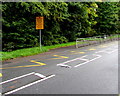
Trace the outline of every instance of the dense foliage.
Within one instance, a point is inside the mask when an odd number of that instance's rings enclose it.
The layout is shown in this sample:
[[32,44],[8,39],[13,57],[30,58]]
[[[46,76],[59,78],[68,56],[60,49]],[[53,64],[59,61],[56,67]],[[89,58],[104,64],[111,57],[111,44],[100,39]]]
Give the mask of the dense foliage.
[[105,2],[103,3],[87,2],[6,2],[2,4],[2,18],[3,42],[3,51],[10,51],[23,48],[38,46],[39,44],[39,34],[38,30],[35,29],[35,25],[36,21],[35,18],[38,16],[44,16],[45,25],[45,29],[43,30],[42,31],[42,45],[51,45],[63,43],[73,41],[75,41],[76,38],[81,37],[86,37],[104,34],[108,35],[117,33],[119,28],[118,23],[119,25],[119,19],[118,15],[120,12],[119,5],[116,1],[116,3]]

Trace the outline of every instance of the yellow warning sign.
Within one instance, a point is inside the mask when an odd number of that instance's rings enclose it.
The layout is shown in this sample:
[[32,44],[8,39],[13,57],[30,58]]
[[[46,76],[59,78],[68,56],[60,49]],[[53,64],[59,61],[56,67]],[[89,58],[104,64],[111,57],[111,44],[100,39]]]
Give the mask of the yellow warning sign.
[[44,29],[44,17],[36,17],[36,29]]

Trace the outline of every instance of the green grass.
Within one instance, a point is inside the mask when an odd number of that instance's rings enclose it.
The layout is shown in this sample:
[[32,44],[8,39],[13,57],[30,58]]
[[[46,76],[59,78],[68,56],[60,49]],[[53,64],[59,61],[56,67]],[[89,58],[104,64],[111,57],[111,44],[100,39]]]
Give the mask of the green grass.
[[74,42],[70,42],[68,43],[58,44],[50,46],[42,46],[42,50],[41,51],[39,47],[28,48],[22,49],[21,49],[9,52],[1,52],[2,56],[2,61],[15,58],[20,57],[22,57],[34,55],[49,51],[51,49],[59,48],[60,47],[64,47],[71,46],[77,44]]
[[34,48],[29,48],[21,49],[9,52],[2,52],[2,60],[12,59],[18,57],[28,56],[33,55],[44,52],[48,51],[49,50],[43,47],[41,52],[39,47],[32,47]]
[[[39,47],[27,48],[17,50],[9,52],[0,52],[2,56],[2,61],[15,58],[20,57],[22,57],[34,55],[49,51],[51,49],[53,49],[63,47],[71,46],[76,44],[76,42],[70,42],[68,43],[58,44],[50,46],[42,46],[42,50],[41,51]],[[83,40],[95,40],[93,41],[103,40],[100,38],[86,38]],[[79,44],[88,43],[87,41],[83,42],[79,42]],[[115,38],[119,36],[110,36],[112,37],[107,37],[110,38]]]
[[58,44],[50,46],[45,46],[45,48],[49,49],[53,49],[63,47],[71,46],[76,44],[76,42],[67,42],[69,43]]

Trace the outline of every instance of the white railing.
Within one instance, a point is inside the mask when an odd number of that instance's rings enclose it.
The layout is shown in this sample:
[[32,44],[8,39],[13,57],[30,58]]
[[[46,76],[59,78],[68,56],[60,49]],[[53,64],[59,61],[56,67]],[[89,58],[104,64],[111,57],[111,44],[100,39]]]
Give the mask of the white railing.
[[76,41],[76,48],[83,47],[84,46],[96,44],[108,42],[108,41],[119,40],[120,38],[117,37],[117,35],[114,39],[113,36],[95,36],[97,37],[93,37],[81,38],[77,38]]

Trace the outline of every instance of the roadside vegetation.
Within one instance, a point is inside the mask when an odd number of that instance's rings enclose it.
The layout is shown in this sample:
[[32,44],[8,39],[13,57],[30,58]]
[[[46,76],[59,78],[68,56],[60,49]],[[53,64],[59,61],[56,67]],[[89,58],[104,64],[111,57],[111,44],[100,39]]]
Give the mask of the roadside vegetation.
[[[33,55],[48,51],[48,50],[56,48],[75,45],[75,40],[78,38],[83,38],[97,36],[109,35],[119,34],[120,32],[120,21],[119,23],[120,15],[120,3],[118,2],[3,2],[2,5],[2,53],[2,60],[4,60],[25,56]],[[44,28],[42,31],[42,51],[40,51],[39,46],[39,34],[38,30],[35,29],[36,17],[38,16],[43,16],[44,18]]]
[[63,47],[71,46],[76,44],[76,42],[69,42],[67,43],[59,44],[48,46],[42,46],[42,48],[40,51],[40,47],[27,48],[15,50],[16,51],[6,52],[1,52],[2,54],[2,59],[3,61],[6,60],[15,58],[20,57],[29,56],[38,54],[49,51],[51,49],[53,49]]
[[[1,52],[2,54],[2,59],[3,61],[6,60],[15,58],[20,57],[22,57],[34,55],[49,51],[50,50],[52,49],[64,47],[76,45],[76,42],[69,42],[67,43],[57,44],[49,46],[42,46],[42,48],[40,51],[40,47],[27,48],[15,50],[16,51],[6,52]],[[84,42],[80,41],[79,44],[87,44],[88,42],[87,41],[99,41],[104,40],[104,38],[84,38],[84,40],[88,40],[86,41]],[[116,35],[114,36],[110,36],[105,39],[110,39],[117,38],[119,37],[120,39],[120,35]]]

